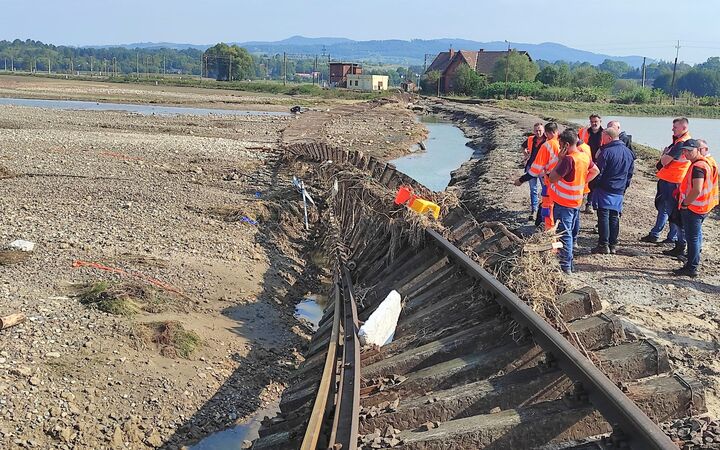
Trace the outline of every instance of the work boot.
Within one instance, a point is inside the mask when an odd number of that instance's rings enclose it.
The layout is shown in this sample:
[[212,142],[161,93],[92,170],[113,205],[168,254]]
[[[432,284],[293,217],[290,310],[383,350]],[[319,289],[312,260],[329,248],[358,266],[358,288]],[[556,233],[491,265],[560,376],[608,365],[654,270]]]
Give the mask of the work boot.
[[681,267],[683,268],[676,269],[672,271],[672,274],[676,276],[687,276],[691,278],[695,278],[698,276],[698,272],[692,270],[686,266]]
[[537,214],[537,210],[532,210],[532,211],[528,217],[528,222],[534,222],[536,219]]
[[608,246],[610,254],[616,254],[616,246],[612,245]]
[[652,243],[656,243],[660,242],[660,238],[659,237],[649,234],[639,239],[642,242]]
[[610,249],[608,245],[597,245],[597,246],[591,249],[591,253],[594,254],[611,254]]
[[676,243],[674,247],[671,249],[662,251],[662,255],[663,254],[667,256],[679,257],[684,255],[685,253],[686,247],[685,245]]
[[592,204],[588,202],[586,205],[584,212],[586,214],[593,214],[594,212],[594,210]]
[[665,244],[676,244],[677,242],[677,240],[669,239],[671,238],[666,238],[660,243]]

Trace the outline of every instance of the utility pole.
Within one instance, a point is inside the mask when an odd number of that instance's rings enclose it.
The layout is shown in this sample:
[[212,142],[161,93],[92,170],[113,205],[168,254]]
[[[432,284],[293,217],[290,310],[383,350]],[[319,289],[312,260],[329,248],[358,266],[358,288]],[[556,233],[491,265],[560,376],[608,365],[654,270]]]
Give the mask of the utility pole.
[[90,67],[91,77],[93,73],[93,56],[90,56]]
[[315,59],[313,73],[313,84],[315,84],[317,77],[317,81],[319,85],[319,79],[317,71],[318,67],[318,56],[316,53]]
[[283,54],[283,84],[286,85],[287,81],[287,56],[285,51]]
[[70,70],[72,76],[74,73],[74,63],[72,57],[70,59]]
[[232,80],[232,57],[228,57],[229,61],[228,72],[228,81],[231,82]]
[[13,72],[15,71],[14,66],[14,56],[11,56],[11,71]]
[[48,75],[52,74],[51,73],[51,60],[52,59],[48,58]]
[[4,71],[7,72],[7,59],[5,56],[4,61]]
[[642,85],[641,83],[642,88],[645,88],[646,82],[646,57],[643,57],[642,72]]
[[163,55],[163,75],[166,75],[166,55]]
[[672,78],[671,85],[671,89],[673,104],[675,103],[676,97],[675,85],[676,75],[677,64],[678,60],[680,45],[678,39],[676,47],[676,55],[674,63]]
[[508,84],[509,74],[509,68],[510,48],[510,44],[506,39],[505,41],[507,44],[506,66],[505,71],[505,84],[504,99],[507,99]]
[[112,61],[113,67],[113,77],[117,77],[117,58],[115,57],[114,56]]
[[136,78],[139,79],[139,52],[136,52]]

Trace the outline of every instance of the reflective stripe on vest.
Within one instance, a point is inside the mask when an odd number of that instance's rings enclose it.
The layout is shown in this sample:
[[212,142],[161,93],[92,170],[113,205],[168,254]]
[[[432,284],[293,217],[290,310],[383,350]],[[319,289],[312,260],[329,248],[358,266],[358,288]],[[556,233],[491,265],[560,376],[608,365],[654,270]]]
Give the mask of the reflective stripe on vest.
[[[682,182],[690,166],[690,162],[681,154],[680,159],[675,159],[657,171],[656,175],[658,178],[668,182],[677,184]],[[692,138],[689,133],[686,133],[681,136],[673,139],[673,146],[680,143]]]
[[717,162],[712,156],[708,154],[705,158],[710,166],[713,170],[716,176],[713,183],[714,183],[713,195],[714,201],[715,199],[716,204],[720,204],[720,184],[717,178],[720,174]]
[[533,163],[528,170],[529,174],[534,177],[539,177],[548,173],[554,168],[558,161],[559,145],[557,139],[552,139],[545,142],[539,150]]
[[701,157],[692,164],[682,182],[680,188],[680,203],[682,203],[689,193],[692,188],[692,168],[696,167],[704,171],[705,177],[698,197],[692,202],[688,204],[688,209],[697,214],[708,214],[718,203],[714,194],[718,180],[718,175],[717,168],[712,166],[704,157]]
[[561,178],[550,185],[550,197],[554,202],[566,207],[573,208],[580,208],[583,198],[583,192],[585,188],[590,164],[590,159],[583,151],[577,151],[569,155],[573,159],[574,165],[574,177],[572,182],[568,182]]

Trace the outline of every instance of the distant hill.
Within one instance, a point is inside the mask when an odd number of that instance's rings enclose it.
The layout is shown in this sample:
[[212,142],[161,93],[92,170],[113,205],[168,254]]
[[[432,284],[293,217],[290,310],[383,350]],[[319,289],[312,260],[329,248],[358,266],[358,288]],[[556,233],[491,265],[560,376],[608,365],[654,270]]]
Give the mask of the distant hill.
[[[252,53],[276,54],[285,52],[292,55],[313,56],[329,55],[330,59],[403,64],[423,64],[428,53],[428,65],[435,55],[450,48],[457,50],[502,50],[507,48],[507,43],[500,41],[483,42],[461,39],[444,38],[428,40],[414,39],[409,41],[401,40],[382,40],[356,41],[344,38],[328,37],[311,38],[300,36],[294,36],[283,40],[271,42],[255,41],[232,43],[246,48]],[[600,54],[569,47],[560,44],[548,42],[539,44],[511,43],[512,48],[527,51],[534,60],[578,62],[588,62],[594,65],[600,64],[606,59],[623,61],[634,67],[639,67],[642,63],[642,56],[621,56]],[[165,48],[180,49],[191,48],[201,50],[207,49],[211,45],[201,45],[166,43],[138,43],[119,46],[127,48]],[[112,46],[95,46],[95,48]]]

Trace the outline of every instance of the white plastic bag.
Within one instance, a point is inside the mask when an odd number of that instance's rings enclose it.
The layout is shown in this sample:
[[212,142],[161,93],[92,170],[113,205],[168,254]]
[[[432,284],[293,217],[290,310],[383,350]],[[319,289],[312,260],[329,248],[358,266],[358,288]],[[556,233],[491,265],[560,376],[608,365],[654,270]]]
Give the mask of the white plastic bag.
[[15,240],[8,245],[8,248],[21,251],[30,252],[34,251],[35,243],[29,241],[23,240]]
[[374,312],[370,316],[367,321],[363,324],[358,333],[361,345],[376,344],[374,345],[382,346],[392,342],[401,310],[401,295],[393,289]]

